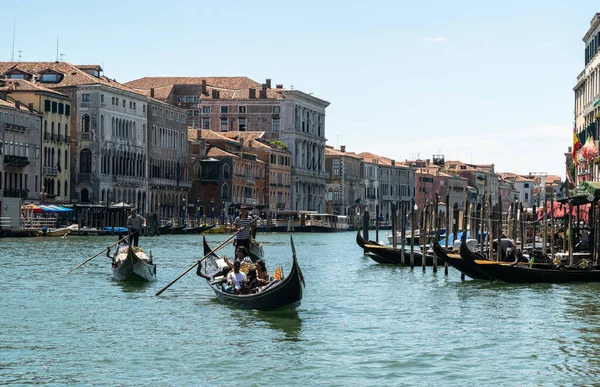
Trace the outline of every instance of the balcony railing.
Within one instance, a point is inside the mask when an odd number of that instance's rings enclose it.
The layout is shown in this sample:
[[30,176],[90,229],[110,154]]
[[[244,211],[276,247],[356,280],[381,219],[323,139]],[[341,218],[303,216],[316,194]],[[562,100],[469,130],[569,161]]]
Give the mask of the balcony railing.
[[64,136],[59,134],[58,137],[57,141],[60,143],[64,142]]
[[30,164],[30,162],[27,157],[11,155],[5,155],[4,158],[4,163],[7,167],[8,166],[24,167]]
[[285,209],[286,207],[286,203],[284,202],[278,202],[277,205],[277,209]]
[[246,178],[245,181],[245,183],[249,185],[253,185],[256,184],[256,180],[253,178]]
[[26,131],[26,127],[24,126],[13,124],[5,123],[4,125],[6,129],[18,131],[24,132]]
[[50,133],[44,132],[44,140],[50,140]]
[[89,132],[82,132],[84,133],[80,133],[80,139],[83,140],[90,140],[91,138],[91,133]]
[[44,175],[47,176],[56,176],[58,175],[58,171],[57,167],[45,166],[44,169]]
[[77,176],[78,181],[81,182],[86,181],[90,181],[91,179],[91,173],[78,173]]
[[11,188],[9,189],[5,189],[3,192],[4,197],[10,197],[26,199],[28,198],[28,194],[29,190],[27,189],[23,189]]
[[67,135],[65,135],[65,143],[69,144],[71,141],[71,137]]
[[51,141],[56,142],[57,140],[57,135],[53,133],[51,135]]

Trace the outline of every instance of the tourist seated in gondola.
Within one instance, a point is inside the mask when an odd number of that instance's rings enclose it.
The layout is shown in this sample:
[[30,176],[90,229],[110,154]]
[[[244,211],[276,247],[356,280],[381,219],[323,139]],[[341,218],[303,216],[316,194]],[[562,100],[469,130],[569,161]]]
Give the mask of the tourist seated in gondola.
[[241,283],[241,294],[253,294],[257,292],[260,285],[259,279],[257,277],[257,273],[255,268],[249,269],[246,277]]
[[234,265],[234,269],[227,274],[227,286],[223,289],[226,291],[232,292],[235,294],[240,294],[241,290],[241,285],[242,281],[246,278],[246,274],[245,274],[240,270],[241,266],[241,262],[235,261],[233,265]]
[[235,255],[235,261],[238,261],[242,264],[247,263],[245,264],[252,265],[252,261],[249,255],[250,255],[248,249],[244,246],[239,246],[236,248]]
[[265,262],[261,259],[258,259],[256,263],[255,268],[257,273],[257,277],[261,284],[263,285],[269,282],[269,274],[267,270]]

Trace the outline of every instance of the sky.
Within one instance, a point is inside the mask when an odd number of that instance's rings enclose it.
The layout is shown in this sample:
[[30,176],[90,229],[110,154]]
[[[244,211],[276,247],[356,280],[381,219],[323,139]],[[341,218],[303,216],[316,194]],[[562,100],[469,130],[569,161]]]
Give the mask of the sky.
[[537,1],[369,1],[305,0],[301,2],[271,1],[119,1],[107,0],[100,2],[62,1],[60,7],[48,7],[44,1],[10,2],[0,23],[0,61],[18,60],[25,61],[54,61],[57,57],[57,37],[59,58],[74,64],[102,64],[106,75],[122,83],[146,76],[246,76],[262,83],[266,78],[331,102],[326,111],[325,135],[329,146],[345,145],[348,152],[370,152],[401,161],[409,159],[431,159],[434,154],[469,163],[496,165],[496,172],[544,173],[565,177],[565,153],[572,142],[574,100],[572,88],[584,66],[584,45],[582,39],[600,5],[590,0],[571,2],[553,0]]

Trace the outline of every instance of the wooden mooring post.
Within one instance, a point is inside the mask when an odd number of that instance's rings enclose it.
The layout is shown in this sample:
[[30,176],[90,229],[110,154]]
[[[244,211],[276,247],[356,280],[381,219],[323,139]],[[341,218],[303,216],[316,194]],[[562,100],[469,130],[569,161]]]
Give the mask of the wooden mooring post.
[[[449,195],[447,192],[446,199],[446,231],[445,236],[446,234],[445,243],[445,248],[447,251],[448,247],[448,242],[449,236],[452,231],[452,218],[450,215],[450,202]],[[447,277],[448,273],[448,265],[445,261],[444,266],[444,273]],[[456,236],[453,234],[455,239]]]
[[[369,239],[369,213],[366,209],[363,214],[363,237],[367,242]],[[364,253],[368,252],[367,251],[365,248]]]
[[410,220],[411,226],[411,233],[410,254],[410,266],[411,270],[414,269],[414,240],[416,228],[415,225],[415,212],[416,212],[414,208],[414,198],[411,202],[411,222]]
[[406,202],[401,202],[401,217],[400,222],[401,226],[401,239],[400,243],[401,247],[401,265],[404,266],[405,264],[405,244],[407,221],[407,215]]

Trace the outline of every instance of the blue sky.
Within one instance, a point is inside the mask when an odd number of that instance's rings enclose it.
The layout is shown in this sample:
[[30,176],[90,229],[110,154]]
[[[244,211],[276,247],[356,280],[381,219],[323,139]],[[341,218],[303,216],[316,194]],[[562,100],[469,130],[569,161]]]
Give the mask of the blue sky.
[[15,59],[21,54],[23,61],[56,60],[56,37],[64,60],[76,64],[102,64],[106,75],[123,82],[146,76],[247,76],[260,82],[267,78],[329,101],[325,133],[330,146],[346,145],[348,152],[367,151],[399,160],[425,158],[440,153],[448,158],[477,163],[495,163],[497,172],[544,172],[564,176],[564,154],[572,140],[573,110],[573,85],[584,64],[584,45],[582,39],[595,12],[600,12],[599,3],[588,0],[571,3],[563,1],[376,1],[247,1],[108,1],[98,2],[63,1],[60,7],[49,7],[41,1],[12,2],[5,10],[0,27],[0,61],[10,60],[12,52],[13,14],[16,20]]

